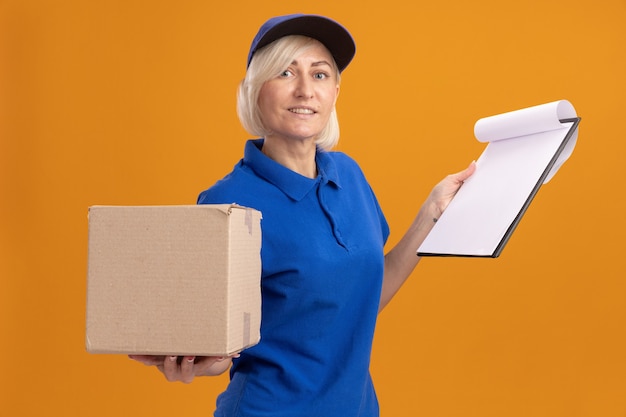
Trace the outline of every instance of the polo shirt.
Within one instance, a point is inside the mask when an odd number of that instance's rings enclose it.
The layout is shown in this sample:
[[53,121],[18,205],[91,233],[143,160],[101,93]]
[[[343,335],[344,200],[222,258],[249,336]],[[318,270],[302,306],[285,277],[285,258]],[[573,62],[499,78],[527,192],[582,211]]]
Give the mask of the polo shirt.
[[384,246],[389,234],[389,227],[373,192],[357,163],[344,153],[317,151],[316,158],[318,177],[313,179],[305,177],[275,162],[261,152],[263,138],[246,142],[243,158],[228,175],[198,196],[198,204],[236,204],[257,209],[262,212],[262,275],[261,279],[262,311],[260,343],[243,351],[240,357],[233,360],[228,388],[218,397],[215,416],[222,417],[296,417],[373,417],[379,415],[378,403],[369,371],[371,349],[381,292],[384,264]]

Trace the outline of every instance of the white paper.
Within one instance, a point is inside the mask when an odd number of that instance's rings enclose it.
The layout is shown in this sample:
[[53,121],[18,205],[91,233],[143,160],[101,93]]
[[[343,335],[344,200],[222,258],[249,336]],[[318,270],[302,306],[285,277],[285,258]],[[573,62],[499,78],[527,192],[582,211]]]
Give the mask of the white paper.
[[[418,250],[418,254],[434,254],[468,256],[491,256],[528,200],[563,141],[573,122],[561,123],[561,119],[576,117],[575,110],[569,102],[563,100],[482,119],[475,124],[475,135],[479,141],[489,143],[477,162],[476,173],[466,181]],[[563,163],[572,153],[576,137],[572,136],[547,177],[546,181],[552,177]]]
[[480,119],[475,123],[474,130],[475,137],[481,142],[489,142],[529,135],[534,133],[552,130],[561,129],[562,125],[559,120],[576,117],[576,113],[574,108],[570,102],[566,100],[561,100],[553,102],[505,113]]
[[[492,142],[535,134],[534,133],[561,129],[565,126],[559,121],[576,117],[576,112],[572,104],[567,99],[553,102],[527,108],[484,118],[477,121],[474,127],[474,135],[479,142]],[[544,183],[547,183],[561,166],[571,155],[577,138],[577,132],[569,141],[566,149],[564,149]]]

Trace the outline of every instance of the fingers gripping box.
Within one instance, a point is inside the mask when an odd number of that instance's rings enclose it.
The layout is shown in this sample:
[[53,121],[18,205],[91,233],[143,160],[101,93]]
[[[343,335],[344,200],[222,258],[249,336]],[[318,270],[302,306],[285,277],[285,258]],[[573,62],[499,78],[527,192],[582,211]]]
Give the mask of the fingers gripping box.
[[261,301],[260,285],[261,267],[260,250],[261,244],[260,211],[233,205],[190,205],[186,206],[93,206],[89,208],[89,217],[86,325],[86,350],[93,353],[218,356],[229,355],[256,344],[260,339]]

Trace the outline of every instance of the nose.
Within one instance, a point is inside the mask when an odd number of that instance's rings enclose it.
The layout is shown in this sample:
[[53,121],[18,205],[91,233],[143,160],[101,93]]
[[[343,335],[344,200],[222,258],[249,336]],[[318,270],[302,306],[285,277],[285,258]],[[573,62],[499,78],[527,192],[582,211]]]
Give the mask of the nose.
[[296,97],[303,98],[312,98],[314,95],[314,86],[313,88],[312,80],[304,76],[298,77],[295,93]]

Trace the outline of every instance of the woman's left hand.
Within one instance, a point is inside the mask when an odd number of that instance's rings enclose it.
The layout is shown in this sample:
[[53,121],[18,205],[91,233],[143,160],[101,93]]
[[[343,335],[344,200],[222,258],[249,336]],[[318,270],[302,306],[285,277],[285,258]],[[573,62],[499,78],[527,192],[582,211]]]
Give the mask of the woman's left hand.
[[476,163],[473,161],[467,168],[462,171],[447,176],[433,188],[427,200],[427,205],[432,206],[433,214],[433,220],[436,221],[441,215],[460,188],[465,180],[466,180],[476,171]]

